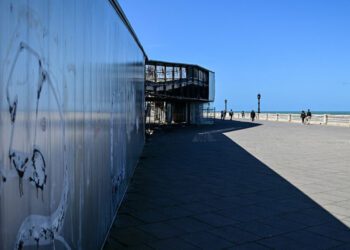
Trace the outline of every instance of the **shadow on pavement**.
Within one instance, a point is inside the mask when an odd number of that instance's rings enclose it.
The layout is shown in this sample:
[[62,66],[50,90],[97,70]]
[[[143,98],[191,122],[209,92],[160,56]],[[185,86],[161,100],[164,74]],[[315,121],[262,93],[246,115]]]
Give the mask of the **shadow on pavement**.
[[223,133],[235,130],[251,129],[261,124],[256,123],[220,120],[213,126],[204,126],[174,127],[157,133],[145,147],[142,159],[137,168],[110,234],[105,249],[124,249],[132,247],[136,249],[221,249],[225,248],[244,249],[350,249],[350,231],[347,227],[303,193],[233,141],[226,137]]

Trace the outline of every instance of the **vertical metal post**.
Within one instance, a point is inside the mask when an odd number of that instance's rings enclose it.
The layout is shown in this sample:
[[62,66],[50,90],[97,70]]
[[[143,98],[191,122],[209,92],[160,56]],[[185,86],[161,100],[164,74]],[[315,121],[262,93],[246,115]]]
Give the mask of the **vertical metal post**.
[[257,96],[258,102],[258,115],[260,112],[260,103],[261,95],[260,92]]
[[164,81],[166,84],[167,80],[167,68],[164,64]]
[[158,81],[157,76],[158,75],[157,68],[157,64],[154,65],[155,69],[154,68],[155,72],[155,83],[159,82]]

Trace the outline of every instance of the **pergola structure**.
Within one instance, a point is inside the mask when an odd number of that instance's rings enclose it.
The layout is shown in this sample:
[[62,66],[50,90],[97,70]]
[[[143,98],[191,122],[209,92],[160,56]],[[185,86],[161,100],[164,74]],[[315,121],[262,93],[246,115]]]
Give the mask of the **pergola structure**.
[[146,101],[159,100],[182,100],[193,101],[210,102],[209,90],[210,76],[214,74],[214,73],[200,66],[180,63],[174,63],[158,61],[146,61]]
[[203,105],[204,104],[214,101],[215,77],[215,73],[198,65],[149,60],[150,61],[146,61],[145,76],[145,97],[146,101],[154,106],[159,108],[165,112],[167,117],[167,122],[192,122],[197,119],[193,118],[199,116],[198,112]]

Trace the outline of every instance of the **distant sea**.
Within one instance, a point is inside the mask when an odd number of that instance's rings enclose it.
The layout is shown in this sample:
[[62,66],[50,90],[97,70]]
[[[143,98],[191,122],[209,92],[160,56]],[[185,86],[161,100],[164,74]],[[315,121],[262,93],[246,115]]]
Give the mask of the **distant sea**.
[[[350,115],[350,111],[312,111],[311,109],[312,114],[322,114],[339,115]],[[261,113],[271,113],[288,114],[298,114],[302,112],[300,111],[261,111]],[[307,112],[307,110],[303,110],[306,112]]]

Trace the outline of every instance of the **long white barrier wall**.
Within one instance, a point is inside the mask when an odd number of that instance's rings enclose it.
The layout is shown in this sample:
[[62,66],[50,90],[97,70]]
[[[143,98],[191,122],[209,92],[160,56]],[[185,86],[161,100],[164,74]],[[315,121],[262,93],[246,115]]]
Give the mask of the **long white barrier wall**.
[[[341,126],[350,127],[350,115],[343,115],[321,114],[313,114],[309,124],[327,125],[336,126]],[[256,120],[276,121],[283,122],[302,123],[301,119],[300,114],[293,113],[289,114],[283,113],[284,114],[278,113],[263,113],[257,114],[256,112]],[[245,112],[243,117],[241,112],[234,112],[233,117],[235,119],[241,119],[250,120],[250,112]],[[221,113],[216,111],[215,115],[216,119],[221,119]],[[228,120],[230,119],[229,112],[227,112],[225,119]]]
[[99,249],[102,245],[138,159],[144,144],[144,69],[145,55],[122,15],[111,1],[105,0],[15,0],[0,0],[0,178],[0,249]]

